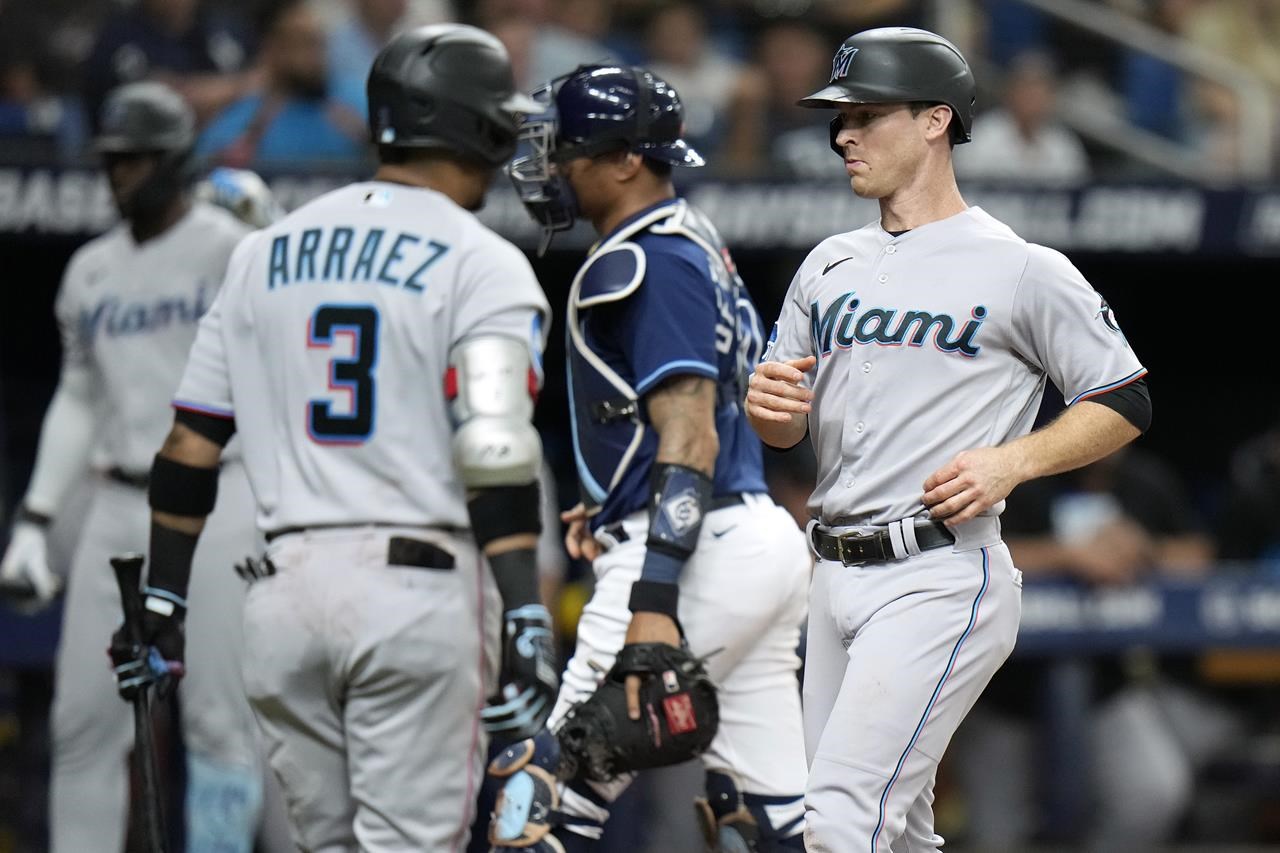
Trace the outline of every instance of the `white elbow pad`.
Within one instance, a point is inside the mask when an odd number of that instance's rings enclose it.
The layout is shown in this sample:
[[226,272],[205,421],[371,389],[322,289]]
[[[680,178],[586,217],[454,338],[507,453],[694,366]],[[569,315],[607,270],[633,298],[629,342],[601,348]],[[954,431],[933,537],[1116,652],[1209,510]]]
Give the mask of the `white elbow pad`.
[[528,344],[512,338],[489,336],[465,341],[453,349],[451,366],[456,382],[456,393],[450,401],[450,414],[455,426],[451,456],[463,482],[469,488],[523,485],[536,481],[542,460],[540,437],[531,422],[534,401],[530,378],[532,367]]

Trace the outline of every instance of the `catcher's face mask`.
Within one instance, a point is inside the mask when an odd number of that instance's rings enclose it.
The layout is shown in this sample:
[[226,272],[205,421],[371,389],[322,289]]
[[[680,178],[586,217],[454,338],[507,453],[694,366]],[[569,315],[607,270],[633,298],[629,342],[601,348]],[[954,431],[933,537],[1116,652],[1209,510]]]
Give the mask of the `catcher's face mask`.
[[[507,167],[506,171],[514,185],[522,203],[532,218],[542,226],[542,237],[538,250],[539,257],[547,250],[555,233],[572,228],[579,210],[576,197],[568,180],[560,172],[556,164],[570,158],[565,156],[569,152],[557,150],[559,123],[554,97],[556,86],[565,78],[559,78],[531,94],[543,110],[524,117],[519,132],[516,156]],[[582,156],[577,151],[571,156]]]

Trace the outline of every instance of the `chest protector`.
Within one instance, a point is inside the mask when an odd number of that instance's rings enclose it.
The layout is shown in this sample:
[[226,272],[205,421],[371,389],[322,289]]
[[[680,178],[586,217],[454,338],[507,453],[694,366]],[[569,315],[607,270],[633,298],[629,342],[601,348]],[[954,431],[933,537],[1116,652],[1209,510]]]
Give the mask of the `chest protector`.
[[[682,199],[639,217],[599,245],[576,275],[570,290],[567,314],[567,364],[574,448],[583,501],[589,514],[597,511],[631,466],[645,442],[656,442],[656,433],[648,426],[639,395],[633,386],[590,347],[585,324],[592,308],[625,300],[643,285],[646,273],[646,251],[632,239],[644,232],[683,236],[699,246],[708,257],[708,269],[721,293],[716,297],[733,335],[726,352],[736,353],[738,367],[727,381],[723,368],[718,381],[719,405],[737,405],[744,395],[749,372],[761,347],[758,318],[745,296],[746,290],[714,225]],[[661,328],[650,333],[663,334]]]

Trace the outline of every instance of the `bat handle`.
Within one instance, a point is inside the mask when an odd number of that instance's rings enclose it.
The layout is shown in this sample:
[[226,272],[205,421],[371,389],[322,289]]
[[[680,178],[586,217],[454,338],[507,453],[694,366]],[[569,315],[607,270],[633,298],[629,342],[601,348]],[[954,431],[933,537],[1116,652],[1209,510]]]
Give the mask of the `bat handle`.
[[141,578],[145,557],[141,554],[132,552],[111,557],[110,562],[114,572],[119,589],[123,609],[125,629],[134,643],[141,642],[141,634],[143,614],[143,603],[141,591]]

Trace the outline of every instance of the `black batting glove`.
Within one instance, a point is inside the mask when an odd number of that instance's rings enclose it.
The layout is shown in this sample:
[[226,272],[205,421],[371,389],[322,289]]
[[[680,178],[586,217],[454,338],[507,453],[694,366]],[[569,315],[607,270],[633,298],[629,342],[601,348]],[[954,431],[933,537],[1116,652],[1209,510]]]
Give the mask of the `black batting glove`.
[[145,598],[140,643],[134,643],[123,625],[112,635],[108,652],[112,661],[119,695],[127,701],[133,701],[143,689],[155,683],[160,698],[165,698],[172,694],[185,672],[185,648],[184,623],[186,608],[161,595],[148,594]]
[[507,611],[504,615],[504,641],[499,694],[489,699],[489,706],[481,711],[481,718],[486,730],[493,736],[513,740],[529,738],[541,731],[554,706],[559,687],[559,668],[557,664],[550,616],[546,608],[539,604],[529,604]]

